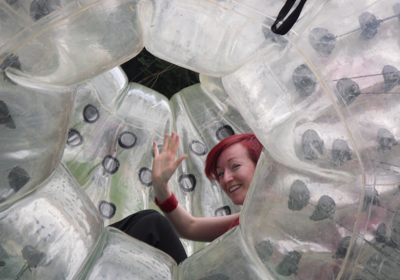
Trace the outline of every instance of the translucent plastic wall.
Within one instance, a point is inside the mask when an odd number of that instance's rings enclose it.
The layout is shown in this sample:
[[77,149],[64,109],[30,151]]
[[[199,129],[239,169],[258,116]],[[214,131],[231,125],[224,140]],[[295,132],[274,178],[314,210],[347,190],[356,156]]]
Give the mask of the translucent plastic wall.
[[[400,3],[393,1],[307,1],[297,23],[286,36],[276,36],[269,29],[285,1],[164,0],[112,1],[26,1],[0,0],[0,279],[167,279],[399,279],[400,218],[399,105],[399,67]],[[187,157],[170,183],[180,202],[194,216],[217,216],[241,211],[240,225],[203,249],[195,253],[178,266],[166,255],[115,230],[103,227],[142,209],[155,208],[151,178],[152,140],[162,144],[162,135],[175,129],[182,137],[179,153],[188,153]],[[219,141],[230,134],[253,131],[265,146],[243,208],[232,205],[214,182],[208,182],[203,173],[205,155]],[[153,55],[201,73],[201,83],[179,92],[170,101],[148,88],[128,82],[120,69],[114,67],[136,55],[145,46]],[[190,254],[205,245],[184,241],[185,247]]]

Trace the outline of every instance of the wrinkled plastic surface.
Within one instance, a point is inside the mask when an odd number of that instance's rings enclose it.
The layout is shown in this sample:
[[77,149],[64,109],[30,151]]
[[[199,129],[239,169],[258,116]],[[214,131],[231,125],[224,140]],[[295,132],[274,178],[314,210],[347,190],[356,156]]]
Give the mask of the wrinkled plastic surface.
[[[147,1],[22,1],[5,0],[0,3],[0,60],[1,88],[24,94],[1,94],[0,115],[1,166],[8,166],[0,174],[2,193],[1,216],[13,207],[23,207],[36,193],[28,193],[49,177],[60,161],[60,146],[69,134],[64,161],[107,222],[153,205],[149,183],[150,173],[145,169],[140,177],[137,170],[152,165],[151,140],[161,141],[163,133],[176,129],[183,139],[179,152],[190,155],[179,169],[172,185],[181,204],[195,215],[209,216],[228,213],[227,202],[216,184],[207,182],[202,172],[205,154],[223,136],[253,130],[265,147],[242,211],[240,226],[191,256],[171,272],[174,279],[397,279],[399,274],[399,151],[398,111],[399,97],[399,24],[400,4],[393,0],[307,1],[299,20],[286,36],[275,36],[269,29],[285,1],[221,1],[181,0]],[[201,73],[201,84],[184,90],[168,101],[148,89],[130,83],[115,69],[95,77],[135,55],[144,47],[159,57]],[[1,254],[0,271],[12,271],[14,280],[20,268],[2,260],[18,254],[18,267],[36,267],[35,273],[25,272],[24,276],[40,280],[41,261],[47,253],[29,244],[22,248],[7,250]],[[99,238],[96,247],[81,258],[91,257],[76,274],[95,277],[107,256],[96,258],[112,247],[102,246]],[[69,131],[66,125],[70,114],[62,109],[70,106],[70,98],[60,92],[60,87],[89,81],[79,86]],[[53,135],[50,142],[37,138],[35,129],[17,125],[26,116],[26,121],[44,125],[44,132]],[[51,152],[37,157],[29,170],[23,166],[32,145]],[[44,88],[54,92],[38,99],[17,97]],[[8,138],[15,124],[16,129],[29,144],[19,142],[21,137]],[[10,196],[12,190],[25,183],[20,196]],[[119,263],[107,263],[108,271],[117,271]],[[42,115],[33,112],[42,106],[50,113]],[[5,244],[19,235],[8,233]],[[133,133],[146,136],[136,143]],[[28,110],[17,111],[32,104],[39,104]],[[71,264],[66,260],[61,267],[68,268]],[[42,168],[41,161],[52,162]],[[34,225],[33,217],[26,222]],[[232,213],[240,210],[232,206]]]
[[107,227],[103,231],[100,237],[96,248],[88,260],[86,266],[88,270],[84,270],[78,275],[77,279],[167,279],[173,279],[173,273],[176,262],[168,255],[144,243],[134,239],[116,229]]
[[53,175],[28,197],[13,204],[0,214],[0,227],[1,231],[0,240],[0,258],[3,264],[0,273],[0,279],[16,279],[17,275],[24,279],[74,279],[87,257],[91,253],[100,237],[103,227],[102,219],[79,185],[63,166],[59,165]]
[[61,159],[68,132],[68,128],[75,88],[52,90],[41,88],[29,88],[17,85],[6,79],[0,78],[0,195],[0,209],[15,201],[34,189],[51,175],[58,165]]

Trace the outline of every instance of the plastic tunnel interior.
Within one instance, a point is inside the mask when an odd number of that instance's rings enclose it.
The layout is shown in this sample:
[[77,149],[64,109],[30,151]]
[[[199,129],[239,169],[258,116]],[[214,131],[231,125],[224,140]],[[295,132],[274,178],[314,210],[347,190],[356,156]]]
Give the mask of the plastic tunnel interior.
[[[400,271],[400,140],[400,86],[400,3],[393,0],[310,0],[306,2],[296,23],[286,35],[275,35],[270,28],[286,1],[279,0],[0,0],[0,279],[192,279],[196,280],[281,279],[303,280],[310,279],[398,280]],[[107,226],[142,209],[156,209],[152,182],[153,140],[161,150],[164,133],[175,131],[182,137],[178,153],[188,155],[170,181],[170,185],[181,205],[195,217],[213,217],[241,212],[240,224],[210,244],[181,240],[190,258],[178,265],[166,254]],[[216,182],[209,182],[204,173],[205,159],[209,150],[227,136],[253,131],[264,147],[243,207],[233,204]],[[200,82],[177,93],[169,100],[159,93],[140,84],[130,83],[119,65],[137,55],[144,47],[155,56],[200,74]]]

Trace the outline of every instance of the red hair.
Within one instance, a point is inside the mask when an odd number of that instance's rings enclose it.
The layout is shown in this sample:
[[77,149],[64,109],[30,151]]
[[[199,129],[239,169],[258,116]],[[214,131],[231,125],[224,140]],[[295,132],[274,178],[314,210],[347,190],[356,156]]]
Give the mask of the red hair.
[[233,135],[224,139],[211,149],[206,158],[205,173],[209,180],[217,180],[218,182],[218,177],[216,171],[217,162],[220,155],[225,149],[235,144],[240,143],[246,148],[250,158],[256,165],[260,156],[263,146],[253,133],[247,133],[243,134]]

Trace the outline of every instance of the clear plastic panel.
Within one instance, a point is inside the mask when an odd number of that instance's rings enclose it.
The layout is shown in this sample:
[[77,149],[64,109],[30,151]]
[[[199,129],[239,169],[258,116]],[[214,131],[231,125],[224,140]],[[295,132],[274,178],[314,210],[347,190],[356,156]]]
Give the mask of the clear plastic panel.
[[[152,148],[152,141],[158,141],[162,144],[163,134],[171,130],[172,116],[167,99],[154,91],[137,84],[126,84],[121,68],[108,72],[80,87],[73,110],[67,144],[63,159],[65,164],[84,189],[105,219],[106,224],[114,223],[131,214],[144,209],[155,208],[151,173],[153,153]],[[105,83],[109,84],[109,91],[99,86]]]
[[259,279],[268,279],[268,273],[256,265],[254,258],[250,253],[244,241],[240,230],[238,226],[237,228],[224,235],[202,250],[196,253],[186,260],[181,263],[178,267],[175,279],[218,280]]
[[296,171],[278,163],[264,151],[258,165],[252,185],[252,189],[246,198],[246,203],[241,216],[241,226],[253,252],[257,254],[267,269],[278,279],[285,275],[291,279],[296,279],[296,275],[302,279],[335,279],[339,272],[345,260],[347,249],[352,250],[348,262],[354,262],[359,250],[368,220],[371,200],[366,200],[362,213],[358,212],[359,205],[363,203],[362,196],[363,177],[359,177],[349,183],[343,180],[334,180]]
[[[8,65],[8,71],[16,76],[15,79],[28,77],[39,82],[62,86],[80,83],[116,66],[134,56],[142,50],[143,46],[142,33],[138,17],[137,1],[105,1],[95,2],[91,0],[73,1],[67,5],[64,1],[35,1],[21,3],[30,5],[30,12],[26,14],[28,8],[20,8],[24,11],[20,14],[16,11],[18,16],[28,21],[27,17],[38,18],[32,23],[3,45],[0,55],[0,64],[14,56],[18,60],[18,64]],[[16,2],[15,7],[20,6],[20,2],[11,0],[7,2]],[[11,20],[7,23],[12,24]]]
[[81,272],[76,279],[138,279],[174,279],[173,274],[176,263],[170,256],[148,245],[133,238],[114,228],[105,228],[97,244],[95,249]]
[[[151,5],[143,5],[143,9],[151,10],[152,20],[144,31],[146,39],[145,43],[146,49],[156,56],[197,72],[214,76],[223,76],[234,71],[253,57],[265,50],[269,44],[264,35],[260,24],[220,5],[208,1],[191,0],[185,1],[173,0],[171,1],[151,1]],[[254,14],[259,17],[259,21],[263,20],[262,15]]]
[[0,212],[0,257],[2,264],[0,271],[0,279],[74,279],[87,257],[93,250],[102,232],[103,224],[101,217],[79,185],[63,166],[59,165],[54,174],[33,193]]
[[61,160],[67,134],[69,118],[75,90],[71,88],[59,90],[37,89],[29,88],[17,85],[8,79],[0,78],[0,204],[0,209],[31,191],[50,176]]

